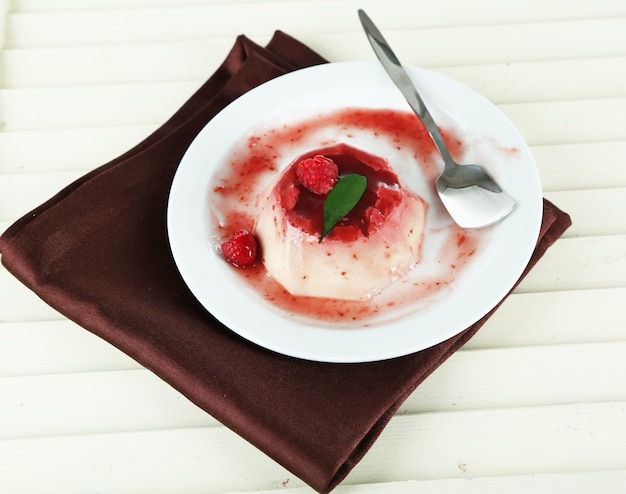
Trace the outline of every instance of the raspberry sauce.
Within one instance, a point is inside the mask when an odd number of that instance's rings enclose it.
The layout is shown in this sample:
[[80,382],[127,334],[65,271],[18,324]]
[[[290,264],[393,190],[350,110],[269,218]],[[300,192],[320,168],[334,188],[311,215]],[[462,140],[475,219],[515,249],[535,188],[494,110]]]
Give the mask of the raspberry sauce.
[[[421,310],[435,303],[450,290],[467,271],[486,237],[485,231],[463,230],[450,220],[440,204],[435,204],[434,183],[439,173],[438,153],[424,127],[414,114],[395,110],[357,108],[316,115],[294,123],[271,125],[256,130],[235,146],[229,160],[214,178],[209,201],[217,224],[212,241],[218,245],[241,229],[252,229],[257,211],[259,195],[282,169],[297,158],[324,147],[339,150],[333,158],[342,169],[358,168],[357,173],[381,174],[381,181],[387,183],[403,182],[406,175],[419,175],[419,182],[413,180],[409,189],[420,188],[428,194],[417,192],[430,203],[429,215],[443,220],[427,221],[424,242],[427,254],[410,274],[395,282],[368,301],[352,301],[294,296],[269,276],[261,263],[238,270],[238,274],[262,297],[277,308],[291,315],[300,316],[342,327],[348,327],[356,321],[360,327]],[[458,158],[464,150],[460,139],[452,132],[440,129],[452,155]],[[376,155],[384,156],[392,167],[403,161],[406,173],[377,170]],[[373,142],[378,152],[352,151],[363,142]],[[354,217],[363,217],[363,211],[357,211]],[[393,203],[393,196],[384,199]],[[376,201],[375,192],[369,200]]]

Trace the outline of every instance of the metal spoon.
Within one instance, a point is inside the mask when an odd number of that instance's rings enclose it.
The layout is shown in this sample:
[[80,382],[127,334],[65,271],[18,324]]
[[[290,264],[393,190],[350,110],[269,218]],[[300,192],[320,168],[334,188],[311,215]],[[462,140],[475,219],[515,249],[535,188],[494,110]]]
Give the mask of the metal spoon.
[[436,189],[444,205],[455,222],[465,228],[479,228],[491,225],[503,219],[514,209],[515,203],[486,172],[483,168],[473,164],[461,165],[454,161],[439,130],[410,77],[376,26],[362,9],[358,9],[358,14],[369,41],[376,55],[393,81],[400,90],[411,107],[423,123],[441,155],[444,162],[444,170],[436,182]]

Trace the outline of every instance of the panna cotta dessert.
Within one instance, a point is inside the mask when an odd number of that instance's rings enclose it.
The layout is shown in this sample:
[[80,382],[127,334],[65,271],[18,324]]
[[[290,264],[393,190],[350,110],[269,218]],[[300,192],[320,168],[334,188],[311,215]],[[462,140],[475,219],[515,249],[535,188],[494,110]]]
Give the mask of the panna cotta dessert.
[[422,198],[402,186],[387,160],[345,144],[337,145],[312,151],[297,158],[274,180],[260,197],[253,232],[259,244],[261,259],[269,275],[293,295],[358,301],[367,300],[410,271],[420,260],[428,205]]

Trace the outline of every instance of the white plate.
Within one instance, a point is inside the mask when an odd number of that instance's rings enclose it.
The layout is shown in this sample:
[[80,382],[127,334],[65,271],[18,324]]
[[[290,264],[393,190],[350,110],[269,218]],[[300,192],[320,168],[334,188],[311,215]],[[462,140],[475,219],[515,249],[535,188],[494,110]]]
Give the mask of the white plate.
[[[511,216],[487,230],[488,240],[476,257],[474,266],[438,301],[416,304],[416,308],[374,324],[343,329],[283,313],[249,289],[217,253],[211,236],[214,229],[210,208],[212,178],[228,160],[234,146],[255,129],[270,122],[302,118],[314,111],[322,112],[345,107],[381,108],[410,110],[380,65],[372,62],[346,62],[322,65],[294,72],[275,79],[243,95],[214,117],[198,135],[185,154],[173,181],[168,208],[168,230],[173,256],[182,276],[192,292],[206,309],[234,332],[265,348],[294,357],[325,362],[366,362],[402,356],[432,346],[457,334],[484,316],[508,293],[524,270],[536,243],[542,215],[542,196],[539,178],[533,158],[523,138],[506,117],[493,105],[477,93],[456,81],[430,71],[408,67],[409,71],[439,125],[452,128],[474,143],[465,161],[479,163],[487,168],[500,184],[518,203]],[[418,191],[430,204],[428,223],[443,226],[449,220],[435,197],[429,197],[429,187]],[[429,248],[425,240],[424,256],[427,261]]]

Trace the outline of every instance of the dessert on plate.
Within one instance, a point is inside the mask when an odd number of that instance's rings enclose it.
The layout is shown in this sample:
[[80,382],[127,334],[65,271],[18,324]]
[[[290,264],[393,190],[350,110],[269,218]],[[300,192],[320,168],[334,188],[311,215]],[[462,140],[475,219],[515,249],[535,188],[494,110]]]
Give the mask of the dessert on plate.
[[[367,300],[407,273],[419,262],[428,205],[422,198],[403,187],[387,160],[346,144],[339,144],[309,152],[297,158],[273,181],[259,198],[258,210],[253,232],[258,242],[261,259],[268,273],[293,295],[346,300]],[[351,196],[356,199],[353,204],[345,205]],[[347,206],[349,210],[344,214],[341,208]],[[356,193],[351,187],[362,187]]]

